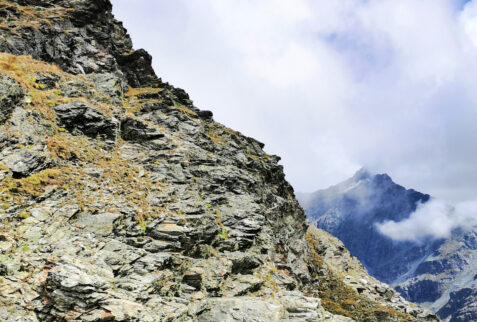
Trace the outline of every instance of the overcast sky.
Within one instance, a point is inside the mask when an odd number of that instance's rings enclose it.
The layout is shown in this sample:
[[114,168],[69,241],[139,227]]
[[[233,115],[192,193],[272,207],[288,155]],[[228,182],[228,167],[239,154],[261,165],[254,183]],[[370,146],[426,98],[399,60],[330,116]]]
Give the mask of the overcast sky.
[[288,179],[298,191],[308,192],[334,184],[349,177],[363,165],[376,172],[387,172],[399,183],[450,201],[474,199],[477,188],[477,0],[468,2],[453,0],[222,0],[113,0],[115,16],[124,22],[133,39],[135,48],[144,48],[152,54],[155,71],[164,80],[186,90],[199,108],[212,110],[217,121],[265,143],[267,152],[280,155]]

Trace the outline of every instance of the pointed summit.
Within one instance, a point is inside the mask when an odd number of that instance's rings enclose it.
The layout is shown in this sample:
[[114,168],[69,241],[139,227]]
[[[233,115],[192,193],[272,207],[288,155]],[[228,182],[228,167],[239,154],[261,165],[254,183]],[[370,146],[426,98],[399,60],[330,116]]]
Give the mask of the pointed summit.
[[312,222],[316,222],[318,227],[334,235],[343,241],[346,247],[363,262],[374,276],[386,282],[390,282],[409,268],[405,264],[401,268],[396,262],[396,257],[403,256],[401,244],[397,246],[394,242],[383,236],[375,228],[375,224],[390,220],[398,222],[407,218],[414,212],[418,203],[424,203],[429,199],[429,195],[423,194],[411,189],[407,189],[397,184],[386,174],[373,174],[367,169],[363,167],[356,172],[351,178],[327,189],[320,190],[308,196],[305,203],[300,199],[308,217]]
[[362,167],[353,175],[352,179],[354,182],[358,182],[358,181],[366,179],[371,178],[374,174],[369,171],[366,167]]

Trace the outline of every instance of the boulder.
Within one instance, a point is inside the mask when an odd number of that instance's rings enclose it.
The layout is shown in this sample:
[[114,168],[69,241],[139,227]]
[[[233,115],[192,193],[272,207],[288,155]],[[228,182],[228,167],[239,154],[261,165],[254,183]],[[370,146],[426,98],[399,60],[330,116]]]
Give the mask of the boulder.
[[147,125],[141,121],[130,117],[127,117],[121,121],[121,136],[124,140],[131,141],[147,141],[154,140],[160,138],[165,136],[156,129]]
[[204,310],[202,314],[199,316],[198,321],[204,322],[219,321],[228,321],[232,322],[237,321],[250,321],[259,322],[280,321],[284,314],[285,313],[282,306],[265,302],[258,299],[240,297],[238,298],[213,298],[206,300],[202,306]]
[[48,272],[47,281],[47,289],[52,306],[61,311],[67,311],[79,308],[86,309],[90,309],[99,306],[101,302],[108,297],[103,291],[107,288],[106,283],[100,276],[87,271],[83,267],[66,264],[59,264]]
[[34,75],[34,79],[36,84],[35,87],[39,89],[46,90],[50,90],[58,86],[58,84],[61,79],[62,78],[58,75],[53,73],[49,74],[45,74],[37,72],[35,72]]
[[19,178],[26,177],[41,169],[45,163],[46,157],[42,155],[36,151],[25,150],[21,150],[13,153],[5,157],[2,162],[8,167],[13,174],[14,177]]
[[89,137],[101,137],[112,140],[115,140],[117,136],[118,125],[117,121],[103,114],[98,110],[82,102],[74,101],[74,102],[57,106],[54,109],[58,117],[60,125],[64,127],[69,131],[76,135],[83,134]]

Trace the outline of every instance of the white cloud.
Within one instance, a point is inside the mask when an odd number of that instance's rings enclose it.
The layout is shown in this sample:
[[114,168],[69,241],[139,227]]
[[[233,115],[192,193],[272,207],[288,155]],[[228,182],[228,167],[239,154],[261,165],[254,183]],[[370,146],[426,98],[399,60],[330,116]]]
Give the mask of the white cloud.
[[472,2],[467,4],[460,17],[460,22],[467,36],[471,41],[474,46],[477,47],[477,2]]
[[452,0],[317,0],[203,0],[143,0],[139,1],[113,0],[116,15],[125,22],[137,47],[144,47],[153,54],[155,70],[164,79],[187,90],[198,107],[214,111],[216,120],[265,142],[267,151],[282,156],[287,177],[298,191],[311,191],[337,183],[350,176],[363,164],[376,172],[387,172],[399,183],[448,200],[472,199],[477,188],[477,140],[475,128],[477,118],[477,0],[465,4]]
[[247,65],[249,72],[263,78],[278,88],[287,88],[298,85],[304,85],[311,81],[318,71],[319,66],[315,56],[307,49],[295,43],[290,43],[281,53],[273,57],[269,57],[265,60],[259,57],[252,57],[247,63]]
[[441,200],[433,199],[426,203],[420,204],[414,213],[407,219],[400,222],[390,221],[377,225],[378,230],[385,235],[395,240],[421,240],[426,237],[439,238],[446,238],[450,237],[452,230],[460,226],[472,227],[477,224],[477,202],[465,202],[453,206]]

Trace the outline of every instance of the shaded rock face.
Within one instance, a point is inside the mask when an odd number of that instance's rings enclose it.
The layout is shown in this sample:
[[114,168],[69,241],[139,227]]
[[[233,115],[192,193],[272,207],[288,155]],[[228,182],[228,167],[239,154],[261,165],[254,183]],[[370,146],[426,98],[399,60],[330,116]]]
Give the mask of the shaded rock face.
[[90,0],[74,1],[70,0],[52,1],[24,0],[20,1],[1,1],[0,6],[0,14],[2,22],[8,24],[10,28],[2,30],[3,37],[0,41],[0,51],[20,55],[30,55],[35,58],[46,62],[58,64],[65,71],[76,74],[83,73],[113,72],[122,78],[128,80],[128,84],[135,87],[144,86],[156,86],[161,83],[154,73],[151,67],[151,58],[144,50],[132,51],[132,42],[122,24],[115,19],[111,13],[111,3],[107,0]]
[[115,140],[118,127],[117,121],[114,120],[102,114],[97,110],[90,106],[78,101],[74,101],[73,103],[56,106],[53,108],[59,119],[59,124],[75,134],[81,133],[87,136],[92,137],[102,136],[107,139]]
[[476,289],[468,288],[463,288],[458,291],[452,292],[451,291],[449,300],[437,313],[444,318],[448,318],[450,317],[449,321],[453,322],[457,322],[474,321],[477,319],[477,293]]
[[[352,265],[342,245],[335,248],[320,239],[320,231],[309,232],[304,213],[295,199],[292,187],[286,181],[278,157],[265,154],[263,144],[214,122],[212,113],[195,107],[186,92],[160,81],[150,67],[151,57],[143,51],[133,51],[124,27],[112,17],[110,1],[45,1],[24,0],[20,1],[0,1],[0,19],[9,29],[1,29],[0,52],[0,73],[25,97],[8,99],[8,115],[0,127],[0,321],[225,321],[348,321],[352,319],[376,321],[414,320],[435,321],[436,317],[403,300],[382,284],[379,293],[372,282],[368,287],[350,277],[359,287],[347,286],[340,276]],[[328,248],[333,249],[345,267],[333,268]]]
[[129,117],[122,120],[121,125],[121,135],[123,139],[131,141],[147,141],[157,139],[165,136],[161,133],[154,128],[153,127],[149,127],[145,124],[139,121]]
[[[396,290],[400,292],[404,296],[411,301],[418,303],[430,302],[434,302],[441,297],[441,282],[425,279],[424,280],[416,281],[407,286],[396,286]],[[414,272],[414,274],[419,274],[418,272]]]
[[396,184],[386,175],[373,175],[362,169],[351,179],[325,190],[319,191],[312,195],[299,196],[309,218],[319,227],[338,237],[350,251],[356,257],[364,264],[372,276],[380,280],[391,284],[405,298],[410,301],[424,304],[443,318],[458,321],[472,321],[477,308],[469,304],[474,300],[476,268],[476,227],[459,228],[454,230],[450,238],[446,240],[429,239],[419,242],[403,241],[394,241],[380,233],[376,228],[376,224],[389,220],[398,222],[407,218],[415,209],[418,203],[427,201],[429,196],[412,190],[408,190]]
[[130,86],[136,87],[140,87],[145,85],[153,87],[159,86],[162,83],[157,78],[151,66],[152,62],[152,58],[144,49],[140,49],[135,51],[128,55],[122,55],[118,57],[118,61],[121,69],[124,73],[127,81]]
[[477,271],[477,249],[475,242],[477,235],[477,227],[456,228],[449,238],[442,243],[439,247],[423,259],[415,269],[395,287],[408,299],[418,298],[421,293],[424,297],[415,302],[423,302],[427,299],[429,308],[436,312],[443,318],[453,321],[474,321],[477,313],[477,308],[475,304],[477,285],[476,277]]
[[21,86],[13,79],[3,74],[0,74],[0,124],[4,123],[10,116],[12,112],[15,107],[21,104],[24,94]]
[[[371,301],[376,301],[385,306],[395,308],[402,308],[404,312],[411,314],[416,319],[429,318],[430,316],[420,308],[416,306],[407,306],[407,301],[397,292],[389,286],[384,283],[377,280],[369,275],[364,267],[356,257],[352,256],[342,243],[337,238],[326,232],[317,228],[310,226],[306,234],[306,238],[312,247],[313,258],[318,268],[315,283],[320,284],[322,304],[326,307],[332,307],[339,303],[343,303],[343,307],[348,307],[353,306],[353,311],[357,312],[353,317],[357,321],[366,320],[386,320],[387,318],[380,308],[374,307]],[[406,319],[406,317],[402,316],[397,319]],[[359,294],[362,297],[357,298],[355,294]]]

